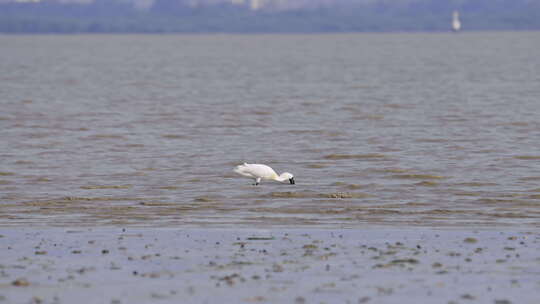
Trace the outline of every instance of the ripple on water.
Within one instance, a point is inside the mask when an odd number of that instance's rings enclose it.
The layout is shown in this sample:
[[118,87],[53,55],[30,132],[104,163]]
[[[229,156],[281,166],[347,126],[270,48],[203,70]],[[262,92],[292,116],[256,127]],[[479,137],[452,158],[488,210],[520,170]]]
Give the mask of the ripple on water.
[[537,207],[538,203],[537,202],[533,202],[521,199],[512,199],[490,198],[480,198],[475,201],[476,203],[481,204],[496,206],[501,205],[516,207]]
[[317,169],[326,168],[327,166],[327,165],[320,163],[312,163],[314,164],[309,164],[305,166],[308,168]]
[[421,139],[417,139],[416,142],[421,143],[444,143],[449,141],[448,139],[438,138],[419,138]]
[[158,189],[167,190],[177,190],[181,188],[177,186],[160,186],[162,187],[158,187]]
[[172,139],[188,139],[189,137],[190,136],[175,134],[166,134],[162,135],[163,138]]
[[416,186],[429,187],[434,187],[439,185],[439,183],[431,181],[423,181],[421,182],[413,184]]
[[125,137],[121,135],[111,134],[95,134],[97,135],[92,135],[80,138],[83,140],[103,140],[112,139],[119,140],[119,139],[123,140],[127,139]]
[[357,114],[351,117],[351,118],[358,121],[358,120],[362,121],[361,120],[381,121],[384,120],[384,116],[382,115],[377,115],[371,114],[359,115]]
[[368,170],[371,172],[378,173],[406,173],[410,171],[406,169],[392,168],[376,168]]
[[386,159],[387,157],[386,155],[375,153],[369,153],[367,154],[331,154],[324,156],[325,159],[332,160],[338,160],[357,159],[361,160],[363,159],[367,160],[374,159]]
[[52,182],[52,179],[45,177],[40,177],[34,180],[36,182]]
[[365,188],[365,186],[357,184],[349,184],[344,187],[351,190],[356,190],[360,189]]
[[23,160],[19,160],[14,163],[17,165],[30,165],[35,163],[31,161],[29,161]]
[[123,147],[128,148],[142,148],[146,146],[143,144],[125,144],[127,145],[123,145]]
[[205,203],[213,202],[216,200],[210,197],[202,196],[200,197],[198,197],[194,199],[194,202],[198,202]]
[[527,177],[519,178],[520,181],[540,181],[540,176],[530,176],[532,177]]
[[483,193],[475,192],[468,192],[458,191],[454,191],[453,194],[457,196],[474,197],[479,197],[483,195]]
[[515,159],[524,160],[540,160],[540,156],[536,155],[522,155],[520,156],[514,156]]
[[302,135],[306,134],[321,135],[325,134],[327,132],[324,130],[288,130],[287,132],[291,134]]
[[413,180],[418,179],[438,179],[436,180],[442,179],[446,179],[447,177],[437,175],[425,174],[398,174],[390,176],[390,178],[399,179],[409,179]]
[[105,189],[128,189],[132,188],[132,185],[90,185],[86,186],[82,186],[79,188],[88,190]]
[[271,192],[268,196],[272,198],[329,198],[333,199],[356,198],[364,198],[371,197],[371,195],[365,193],[349,192],[322,193],[310,192]]
[[460,183],[454,184],[455,186],[460,187],[490,187],[499,185],[495,183],[479,182],[468,182],[464,183]]

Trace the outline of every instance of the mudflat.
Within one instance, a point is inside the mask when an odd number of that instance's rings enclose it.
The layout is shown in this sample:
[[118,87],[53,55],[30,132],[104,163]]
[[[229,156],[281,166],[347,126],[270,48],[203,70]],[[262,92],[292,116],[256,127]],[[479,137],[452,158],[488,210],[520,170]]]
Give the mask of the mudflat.
[[261,229],[152,228],[110,227],[88,228],[53,228],[31,229],[18,227],[0,229],[0,303],[489,303],[499,304],[518,303],[539,303],[540,295],[540,234],[537,230],[497,230],[407,228],[347,229],[289,229],[283,228]]

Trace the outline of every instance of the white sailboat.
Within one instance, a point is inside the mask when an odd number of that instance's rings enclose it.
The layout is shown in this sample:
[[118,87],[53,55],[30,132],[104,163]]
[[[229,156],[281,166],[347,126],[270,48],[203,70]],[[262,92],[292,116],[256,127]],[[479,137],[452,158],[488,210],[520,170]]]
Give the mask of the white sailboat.
[[454,11],[453,13],[452,28],[453,31],[456,32],[460,31],[461,27],[461,23],[459,19],[459,13],[458,11]]

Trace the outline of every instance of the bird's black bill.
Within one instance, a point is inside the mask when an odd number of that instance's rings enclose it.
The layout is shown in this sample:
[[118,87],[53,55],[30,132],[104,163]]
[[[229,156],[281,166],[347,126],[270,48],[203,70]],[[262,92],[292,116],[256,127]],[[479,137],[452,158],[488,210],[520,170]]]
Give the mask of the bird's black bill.
[[289,178],[290,184],[295,184],[295,182],[294,178],[290,178],[290,180]]

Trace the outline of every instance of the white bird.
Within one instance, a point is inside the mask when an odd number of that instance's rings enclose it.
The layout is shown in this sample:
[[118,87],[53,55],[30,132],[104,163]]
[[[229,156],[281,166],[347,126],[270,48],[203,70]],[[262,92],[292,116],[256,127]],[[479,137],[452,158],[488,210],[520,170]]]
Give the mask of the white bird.
[[237,166],[234,168],[234,172],[247,177],[255,179],[255,185],[258,185],[262,179],[268,180],[272,180],[280,182],[285,182],[289,181],[291,184],[295,184],[294,176],[291,173],[285,172],[279,175],[270,167],[266,165],[262,164],[251,164],[245,163],[242,165]]

